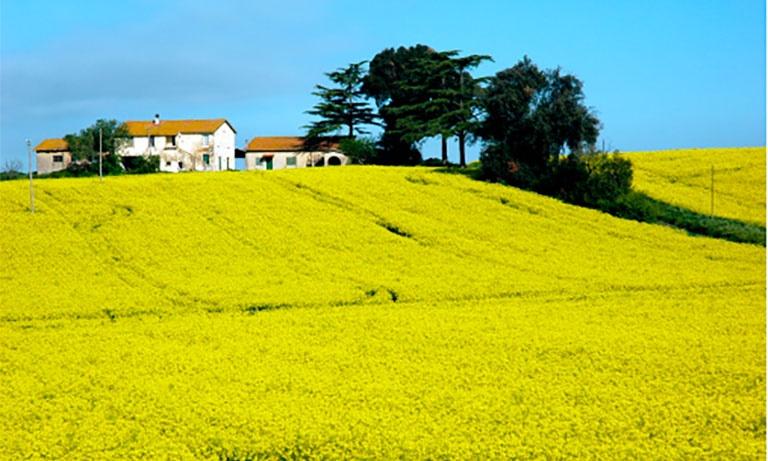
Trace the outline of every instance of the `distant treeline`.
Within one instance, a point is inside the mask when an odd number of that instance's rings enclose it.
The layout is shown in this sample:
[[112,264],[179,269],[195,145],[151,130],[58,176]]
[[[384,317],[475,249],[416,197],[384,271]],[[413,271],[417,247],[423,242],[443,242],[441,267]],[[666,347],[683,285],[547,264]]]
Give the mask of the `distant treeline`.
[[[341,149],[356,163],[369,164],[446,166],[451,171],[467,174],[478,179],[500,182],[535,191],[578,205],[596,208],[620,217],[670,225],[695,233],[742,242],[765,244],[765,227],[737,221],[711,217],[664,203],[632,190],[632,163],[618,154],[599,151],[596,146],[601,124],[593,109],[586,105],[582,81],[557,69],[540,69],[527,55],[514,65],[491,76],[477,76],[472,73],[484,62],[494,60],[488,55],[463,56],[456,50],[442,51],[420,44],[415,46],[384,49],[368,61],[360,61],[327,73],[330,85],[317,85],[314,94],[320,101],[308,112],[316,119],[306,127],[306,141],[309,146],[329,135],[342,136]],[[441,140],[441,158],[424,160],[419,149],[424,140],[435,137]],[[467,169],[465,147],[468,142],[481,142],[480,165]],[[450,166],[448,159],[448,139],[458,140],[459,164]],[[373,127],[378,127],[377,136],[370,136]]]
[[[409,47],[388,48],[375,55],[371,60],[353,63],[326,74],[331,85],[317,85],[314,93],[320,100],[308,113],[317,118],[306,129],[307,144],[311,144],[329,135],[346,136],[341,148],[357,163],[400,165],[435,164],[448,165],[448,139],[455,138],[458,142],[460,167],[466,167],[465,145],[469,142],[482,142],[480,175],[483,179],[511,184],[554,196],[573,203],[591,205],[613,200],[630,189],[632,174],[631,163],[616,156],[600,155],[595,146],[601,125],[593,110],[585,105],[582,81],[558,69],[540,70],[529,57],[524,57],[516,64],[491,76],[475,76],[472,72],[493,57],[486,55],[462,56],[457,50],[438,51],[424,44]],[[442,146],[441,159],[423,160],[419,148],[423,140],[439,136]],[[380,136],[374,138],[370,136],[372,127],[379,127]]]

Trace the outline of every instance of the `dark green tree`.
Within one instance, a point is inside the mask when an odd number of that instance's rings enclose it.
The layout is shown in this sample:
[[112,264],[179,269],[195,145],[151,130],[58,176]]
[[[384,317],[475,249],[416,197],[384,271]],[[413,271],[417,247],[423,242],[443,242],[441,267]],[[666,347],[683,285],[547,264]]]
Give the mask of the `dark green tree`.
[[361,138],[345,138],[340,141],[339,147],[343,154],[347,156],[351,164],[374,164],[378,163],[378,151],[375,140],[367,137]]
[[482,79],[475,79],[468,71],[491,57],[478,55],[460,57],[458,50],[438,52],[422,44],[414,47],[384,50],[373,59],[364,89],[376,100],[385,121],[385,135],[393,141],[398,140],[403,144],[417,144],[427,137],[441,136],[443,162],[447,163],[447,139],[455,135],[459,139],[461,166],[465,165],[465,145],[468,134],[474,131],[477,121],[478,95]]
[[128,140],[128,131],[124,124],[115,120],[99,119],[92,125],[75,134],[67,134],[64,138],[68,143],[74,161],[86,160],[95,167],[94,172],[98,172],[99,137],[101,132],[101,144],[104,154],[102,162],[106,174],[120,173],[122,170],[119,153],[120,145]]
[[430,96],[428,108],[424,113],[430,117],[426,121],[428,128],[427,133],[441,137],[443,163],[447,164],[447,139],[452,136],[456,136],[459,142],[460,166],[466,167],[466,149],[467,136],[476,131],[479,124],[480,97],[482,90],[481,83],[487,79],[473,77],[469,70],[492,58],[486,55],[458,56],[458,51],[440,52],[442,58],[431,61],[434,67],[430,73],[434,76],[424,89]]
[[450,60],[457,52],[438,52],[430,49],[423,53],[412,53],[403,69],[392,77],[393,96],[387,105],[382,108],[393,122],[389,132],[407,142],[418,143],[425,138],[440,135],[443,131],[441,124],[444,114],[452,110],[450,96],[452,64]]
[[352,138],[359,134],[368,134],[368,131],[363,128],[367,125],[376,124],[377,117],[361,88],[363,83],[365,60],[325,74],[335,86],[331,87],[316,85],[314,95],[321,99],[308,113],[320,118],[306,126],[307,131],[306,139],[317,139],[325,135],[338,133],[342,129],[346,131],[346,136]]
[[428,102],[430,95],[423,92],[424,81],[431,79],[432,66],[424,64],[431,60],[440,59],[440,54],[428,46],[419,44],[411,47],[388,48],[377,54],[370,62],[368,73],[364,78],[363,91],[375,100],[384,129],[380,143],[382,162],[393,164],[417,164],[422,158],[416,146],[417,142],[425,137],[425,128],[422,116],[408,118],[408,114],[404,114],[402,108],[409,107],[417,107]]
[[539,180],[547,175],[568,147],[572,152],[592,149],[599,133],[599,120],[585,104],[582,82],[572,75],[562,74],[559,69],[542,71],[530,59],[526,57],[513,67],[500,72],[490,79],[482,100],[485,118],[477,132],[484,142],[481,160],[484,174],[491,179],[504,181],[527,187],[534,187]]

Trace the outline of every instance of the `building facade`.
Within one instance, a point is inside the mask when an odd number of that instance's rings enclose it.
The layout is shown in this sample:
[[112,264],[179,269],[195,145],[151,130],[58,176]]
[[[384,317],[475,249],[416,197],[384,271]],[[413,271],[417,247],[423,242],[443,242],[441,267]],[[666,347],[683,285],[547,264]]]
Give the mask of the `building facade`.
[[267,170],[291,168],[299,168],[317,166],[336,166],[348,164],[348,158],[340,151],[338,142],[330,138],[321,142],[318,146],[308,150],[304,144],[304,139],[300,137],[279,136],[277,137],[255,137],[248,144],[245,151],[245,165],[247,170]]
[[235,155],[236,131],[226,119],[192,120],[161,120],[157,115],[153,121],[132,121],[124,122],[130,137],[120,148],[119,152],[125,162],[130,162],[132,158],[158,156],[161,171],[175,172],[182,171],[218,171],[235,169]]
[[36,157],[36,168],[37,174],[46,174],[66,169],[72,162],[72,158],[67,141],[59,138],[50,138],[44,140],[35,147]]

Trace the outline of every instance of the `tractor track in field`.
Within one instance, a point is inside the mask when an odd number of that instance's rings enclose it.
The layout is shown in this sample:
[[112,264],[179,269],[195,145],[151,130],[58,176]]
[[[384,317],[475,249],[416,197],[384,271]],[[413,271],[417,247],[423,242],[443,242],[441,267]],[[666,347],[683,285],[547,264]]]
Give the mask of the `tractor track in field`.
[[611,297],[623,298],[634,293],[648,294],[652,293],[667,294],[676,294],[707,291],[715,294],[725,289],[738,290],[765,289],[765,284],[757,282],[745,282],[737,283],[722,282],[718,283],[677,285],[668,286],[662,285],[651,285],[630,287],[618,286],[584,292],[563,289],[506,291],[481,295],[469,295],[449,296],[432,299],[411,298],[407,300],[399,300],[396,294],[385,301],[361,299],[355,300],[341,300],[326,302],[260,304],[244,308],[240,305],[227,307],[205,308],[181,311],[151,310],[137,310],[115,315],[111,313],[96,312],[80,314],[66,314],[39,317],[27,316],[0,316],[0,325],[14,325],[23,329],[32,328],[30,322],[53,322],[66,320],[70,321],[109,320],[113,321],[148,316],[167,318],[191,315],[208,315],[237,314],[247,316],[267,311],[278,311],[296,309],[343,308],[402,306],[421,304],[428,305],[462,303],[474,301],[479,302],[521,300],[540,300],[543,304],[555,301],[581,301]]
[[[298,191],[317,201],[335,206],[345,211],[351,212],[364,217],[372,217],[374,224],[395,235],[413,241],[423,247],[439,251],[441,246],[429,241],[420,238],[418,232],[414,232],[410,229],[402,227],[379,213],[334,195],[298,181],[293,181],[280,177],[268,178],[275,183],[281,185],[290,191]],[[454,246],[452,254],[464,260],[471,259],[509,268],[523,273],[527,273],[545,277],[549,275],[546,271],[537,269],[523,264],[516,264],[511,260],[503,260],[498,258],[486,256],[463,250]],[[583,280],[578,277],[563,277],[575,281]]]
[[[78,223],[69,219],[65,213],[58,208],[63,202],[52,193],[44,191],[46,197],[48,206],[61,220],[69,225],[92,253],[108,267],[115,267],[115,276],[130,289],[137,289],[136,280],[160,292],[160,297],[165,299],[173,305],[186,305],[185,295],[173,287],[162,283],[146,275],[144,271],[127,263],[121,250],[106,239],[98,237],[103,247],[95,244],[92,239],[98,232],[89,231],[87,235]],[[171,295],[167,290],[172,290],[176,296]]]

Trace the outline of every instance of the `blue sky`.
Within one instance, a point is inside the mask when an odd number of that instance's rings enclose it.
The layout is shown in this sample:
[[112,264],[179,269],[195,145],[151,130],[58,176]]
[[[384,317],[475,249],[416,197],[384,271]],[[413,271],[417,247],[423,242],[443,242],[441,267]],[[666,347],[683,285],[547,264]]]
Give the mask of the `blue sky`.
[[[421,43],[440,49],[492,55],[496,61],[479,67],[477,75],[489,75],[511,66],[527,53],[541,68],[559,67],[583,80],[587,104],[594,108],[603,125],[601,139],[611,149],[636,150],[693,147],[765,145],[765,3],[761,1],[536,1],[405,1],[365,2],[347,0],[213,1],[175,0],[68,1],[0,0],[0,162],[18,158],[26,168],[25,138],[34,142],[75,132],[101,118],[124,120],[149,119],[157,112],[164,118],[228,118],[238,131],[238,145],[255,136],[301,134],[300,127],[311,119],[304,113],[314,104],[313,85],[324,82],[323,73],[356,61],[370,59],[383,48]],[[439,156],[439,143],[427,142],[423,148],[424,157]],[[478,157],[478,145],[469,150],[470,160]],[[452,159],[457,159],[457,147],[450,145]]]

